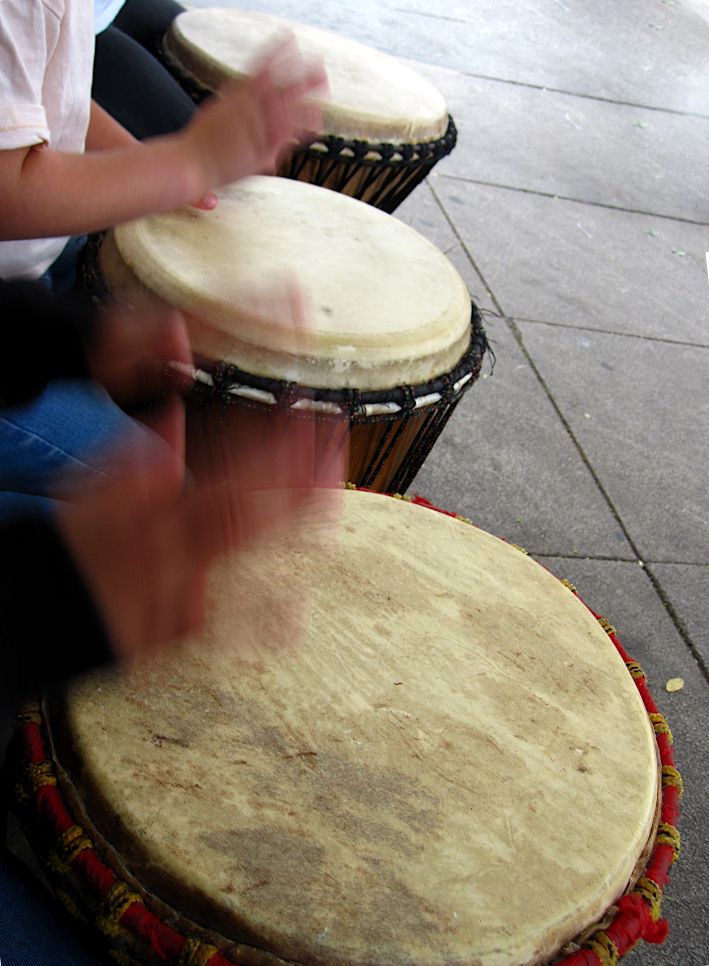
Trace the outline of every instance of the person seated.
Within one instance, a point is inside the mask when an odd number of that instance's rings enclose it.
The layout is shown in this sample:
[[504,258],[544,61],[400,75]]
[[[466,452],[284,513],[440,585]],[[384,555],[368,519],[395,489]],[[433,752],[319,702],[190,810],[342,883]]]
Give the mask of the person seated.
[[93,99],[138,140],[178,131],[188,123],[196,108],[195,103],[159,59],[159,45],[173,20],[185,8],[173,0],[95,0],[95,28],[96,34],[92,92]]
[[[60,293],[73,285],[75,253],[86,233],[189,202],[203,208],[214,208],[216,188],[264,169],[304,131],[318,130],[321,113],[309,95],[327,83],[322,66],[304,64],[293,38],[286,40],[265,59],[253,76],[209,99],[180,131],[139,142],[90,98],[93,45],[93,0],[56,1],[50,5],[40,0],[2,0],[0,7],[0,279],[43,279]],[[10,460],[0,461],[0,492],[43,495],[65,454],[102,473],[101,461],[93,462],[104,438],[132,428],[109,397],[90,389],[55,383],[38,399],[0,418],[0,453],[16,452],[22,455],[20,490]],[[32,366],[32,358],[16,360],[18,365]]]

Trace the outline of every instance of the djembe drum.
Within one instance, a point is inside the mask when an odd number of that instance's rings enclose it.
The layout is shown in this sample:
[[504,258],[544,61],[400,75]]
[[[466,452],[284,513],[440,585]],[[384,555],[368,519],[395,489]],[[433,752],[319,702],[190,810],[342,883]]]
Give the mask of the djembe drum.
[[[661,942],[667,925],[659,918],[661,887],[678,849],[676,820],[681,781],[673,765],[670,732],[649,695],[642,672],[623,652],[609,624],[591,613],[571,589],[518,549],[460,520],[382,494],[346,491],[339,544],[332,557],[316,550],[264,561],[252,550],[220,565],[211,573],[209,624],[199,641],[127,678],[109,670],[87,676],[51,707],[48,722],[34,709],[21,717],[18,800],[66,905],[108,936],[120,962],[262,966],[294,962],[316,966],[437,966],[449,962],[495,966],[550,963],[591,966],[614,961],[640,938]],[[228,647],[239,626],[234,609],[265,615],[272,579],[288,581],[294,573],[308,574],[314,583],[311,613],[302,651],[295,657],[266,652],[248,664]]]
[[278,174],[340,191],[390,212],[423,180],[437,162],[455,147],[456,129],[443,97],[430,83],[392,57],[326,31],[253,11],[213,9],[194,9],[179,15],[173,22],[162,44],[166,63],[190,91],[212,92],[228,80],[244,77],[261,55],[287,28],[293,31],[305,58],[324,58],[329,80],[330,99],[322,103],[324,135],[296,152],[278,169]]
[[[111,293],[125,299],[141,287],[185,312],[197,366],[192,438],[205,433],[203,414],[209,413],[205,437],[213,439],[229,412],[244,408],[314,414],[320,420],[351,420],[349,479],[362,487],[405,492],[462,395],[477,378],[486,344],[479,316],[456,269],[430,242],[396,219],[348,197],[296,181],[258,176],[223,190],[216,210],[207,213],[188,207],[122,225],[106,235],[98,255],[98,268]],[[250,316],[244,309],[274,289],[284,289],[296,277],[312,303],[315,330],[300,348],[293,344],[293,332]]]

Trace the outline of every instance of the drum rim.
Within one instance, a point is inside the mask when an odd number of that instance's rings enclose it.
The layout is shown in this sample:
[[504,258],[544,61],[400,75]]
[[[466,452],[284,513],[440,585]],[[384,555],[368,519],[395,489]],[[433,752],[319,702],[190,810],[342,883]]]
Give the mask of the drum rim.
[[[355,164],[363,166],[402,168],[428,165],[432,167],[441,159],[451,153],[457,142],[457,129],[452,116],[448,113],[448,124],[445,134],[435,140],[412,143],[372,142],[356,139],[349,140],[333,134],[318,136],[311,141],[300,145],[297,151],[319,160],[331,160],[345,164]],[[371,157],[372,153],[379,157]]]
[[[345,140],[334,132],[313,138],[311,142],[305,142],[298,147],[297,152],[309,151],[311,144],[322,144],[328,152],[327,156],[334,159],[343,148],[360,154],[360,145],[368,146],[366,150],[382,154],[381,160],[372,160],[366,163],[401,166],[402,159],[390,161],[391,149],[396,152],[406,151],[406,158],[409,164],[434,164],[452,150],[456,143],[457,132],[451,115],[446,106],[445,112],[440,115],[441,120],[447,115],[448,123],[446,131],[437,137],[417,142],[362,140],[355,139]],[[209,86],[180,60],[179,52],[171,46],[175,41],[173,34],[174,21],[163,35],[155,37],[154,44],[158,57],[169,72],[174,76],[192,99],[198,104],[214,94],[217,89]],[[363,157],[350,158],[346,156],[336,159],[343,162],[362,163]],[[420,148],[424,156],[411,160],[411,151]],[[192,12],[202,12],[204,8],[183,11],[176,19]],[[413,71],[440,95],[440,91],[429,81]],[[323,157],[323,147],[314,150],[312,155]],[[368,45],[355,41],[360,46],[379,53]],[[266,15],[276,20],[289,20],[280,16]],[[428,158],[427,147],[433,148],[433,154]],[[325,33],[334,33],[322,28],[315,28]],[[307,23],[298,25],[308,27]]]
[[[425,383],[399,386],[382,390],[330,389],[310,387],[288,380],[255,375],[234,365],[195,354],[193,367],[181,367],[194,381],[194,392],[216,396],[223,402],[246,405],[265,405],[294,411],[320,412],[336,415],[348,414],[352,421],[398,418],[401,413],[444,406],[456,401],[472,386],[479,376],[485,352],[489,352],[494,361],[483,325],[481,312],[471,299],[470,339],[466,350],[453,369]],[[105,232],[98,232],[89,236],[77,259],[77,277],[96,304],[109,304],[113,298],[98,267],[98,255]]]
[[349,415],[352,422],[399,418],[400,414],[419,410],[444,407],[456,401],[472,386],[479,376],[484,355],[489,348],[480,313],[471,300],[470,342],[464,354],[452,370],[423,384],[398,386],[388,390],[322,389],[305,386],[295,382],[254,375],[232,364],[195,355],[195,369],[190,373],[195,380],[195,392],[215,395],[227,403],[243,404],[245,399],[239,398],[241,389],[248,390],[243,395],[249,399],[248,389],[260,394],[255,401],[293,411],[322,412],[335,415]]
[[[22,761],[14,791],[19,814],[39,827],[41,838],[50,840],[45,862],[56,883],[55,892],[72,914],[87,922],[86,913],[95,917],[95,926],[113,941],[114,950],[128,962],[135,962],[122,951],[132,949],[126,938],[139,943],[147,942],[172,966],[233,966],[233,961],[203,938],[221,941],[225,950],[235,945],[177,915],[179,930],[165,921],[170,907],[146,890],[134,891],[136,883],[123,881],[94,851],[94,844],[74,819],[57,784],[57,765],[51,744],[48,723],[37,703],[31,703],[16,718],[15,753]],[[667,922],[661,918],[662,887],[668,882],[668,870],[679,856],[680,844],[677,826],[683,782],[675,766],[671,732],[648,690],[647,680],[639,665],[628,656],[611,624],[580,599],[610,638],[634,681],[653,728],[661,765],[660,814],[656,837],[648,843],[649,860],[635,884],[607,912],[602,922],[585,930],[571,953],[567,946],[555,966],[611,966],[641,939],[655,943],[662,942],[667,934]],[[472,525],[470,520],[436,507],[425,499],[394,496]],[[281,963],[275,955],[255,949],[265,962]],[[98,911],[85,901],[86,892],[93,893]],[[578,598],[577,589],[566,580],[560,581]],[[149,909],[150,904],[159,906],[163,919]]]
[[[424,166],[434,167],[437,162],[451,153],[457,144],[458,132],[452,114],[447,112],[448,124],[444,134],[431,140],[411,142],[369,141],[365,139],[348,139],[334,133],[322,133],[302,142],[294,149],[294,155],[343,164],[382,168],[387,167],[400,169]],[[167,33],[156,45],[162,63],[198,105],[215,93],[207,87],[191,72],[178,61],[168,48]]]

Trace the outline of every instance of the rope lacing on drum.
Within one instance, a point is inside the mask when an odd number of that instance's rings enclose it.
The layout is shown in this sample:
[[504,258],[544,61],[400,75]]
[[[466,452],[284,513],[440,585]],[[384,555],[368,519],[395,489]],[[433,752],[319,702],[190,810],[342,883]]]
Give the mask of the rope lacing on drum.
[[662,785],[678,788],[678,799],[681,800],[683,792],[683,782],[679,772],[674,766],[666,765],[662,765]]
[[361,399],[361,390],[354,388],[349,388],[345,390],[345,407],[351,419],[352,418],[365,411]]
[[660,886],[652,880],[643,876],[637,882],[634,891],[637,894],[648,904],[652,921],[657,923],[661,914],[661,908],[662,892]]
[[606,933],[601,930],[595,933],[586,941],[581,945],[596,954],[600,962],[601,966],[616,966],[619,960],[619,955],[617,947]]
[[677,828],[669,823],[664,822],[659,825],[656,841],[657,845],[661,845],[671,847],[674,853],[672,863],[676,862],[680,854],[680,844],[681,846],[680,834]]
[[408,385],[402,385],[401,389],[403,396],[403,401],[402,408],[404,411],[409,412],[416,408],[416,398],[413,387]]
[[658,713],[649,713],[649,717],[654,729],[656,735],[666,735],[671,746],[673,743],[673,739],[671,731],[664,717]]
[[52,761],[45,760],[41,762],[27,766],[24,770],[21,780],[17,784],[15,790],[17,802],[21,805],[27,805],[33,795],[37,795],[41,788],[48,786],[57,786],[57,779]]
[[336,135],[319,136],[303,149],[317,158],[325,158],[339,161],[397,167],[407,164],[435,163],[453,150],[457,141],[457,129],[451,116],[449,114],[447,130],[443,136],[435,140],[405,144],[392,144],[387,142],[373,143],[356,139],[348,140]]
[[98,930],[110,937],[118,935],[120,928],[120,920],[129,907],[137,903],[143,904],[143,899],[139,894],[131,890],[126,881],[120,880],[108,889],[103,897],[95,920],[95,924]]
[[206,966],[210,959],[218,953],[218,949],[213,945],[202,942],[195,937],[189,936],[186,941],[179,955],[178,966]]
[[281,381],[279,391],[275,393],[277,400],[277,405],[280,410],[286,410],[290,409],[299,397],[298,389],[299,389],[298,383],[293,381]]
[[49,852],[47,863],[49,869],[63,875],[68,874],[71,862],[83,851],[93,848],[93,843],[85,834],[80,825],[73,825],[60,835],[58,839]]
[[215,391],[221,395],[226,396],[234,382],[233,373],[232,371],[233,367],[223,361],[219,361],[215,363],[214,369],[211,373],[213,384]]

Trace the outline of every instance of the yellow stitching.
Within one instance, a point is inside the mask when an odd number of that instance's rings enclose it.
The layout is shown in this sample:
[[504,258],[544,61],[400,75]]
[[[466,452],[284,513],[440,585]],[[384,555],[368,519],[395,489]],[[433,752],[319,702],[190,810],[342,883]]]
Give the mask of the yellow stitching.
[[31,765],[24,770],[23,783],[26,794],[32,793],[36,795],[42,787],[50,785],[56,787],[57,781],[52,762],[48,761],[44,761],[37,764]]
[[55,888],[55,893],[60,902],[61,902],[70,914],[88,926],[88,921],[83,912],[70,895],[69,893],[59,888]]
[[643,877],[638,880],[634,892],[640,895],[647,903],[650,907],[651,918],[655,923],[660,918],[662,893],[660,888],[654,881]]
[[608,634],[616,634],[617,632],[615,628],[606,618],[602,617],[598,617],[597,619],[600,625],[604,631]]
[[617,948],[604,931],[597,931],[591,938],[582,944],[582,946],[591,950],[597,955],[602,966],[617,966],[619,955]]
[[471,520],[467,518],[465,518],[460,515],[456,514],[455,519],[461,522],[463,522],[472,526],[473,524]]
[[679,772],[674,766],[664,765],[662,768],[662,785],[676,787],[679,791],[678,798],[681,799],[683,792],[683,784],[681,776]]
[[646,679],[646,676],[637,662],[630,660],[625,662],[628,670],[634,680]]
[[669,727],[664,717],[658,713],[649,713],[649,717],[654,729],[656,735],[666,734],[670,744],[673,744],[673,738]]
[[25,806],[29,804],[32,794],[37,794],[42,787],[49,785],[56,786],[57,780],[53,772],[53,765],[49,760],[25,767],[21,780],[15,785],[15,792],[18,803]]
[[20,781],[15,784],[15,795],[18,805],[23,806],[23,807],[28,805],[30,801],[30,797],[26,791],[21,781]]
[[658,832],[656,838],[656,844],[668,846],[672,847],[674,851],[674,855],[672,860],[673,864],[679,858],[680,850],[680,834],[677,828],[668,823],[661,823],[658,828]]
[[207,966],[208,961],[219,951],[215,946],[202,942],[194,937],[188,937],[181,951],[177,966]]
[[351,482],[347,482],[344,484],[345,488],[345,489],[352,490],[356,490],[357,488],[356,484],[355,484]]
[[74,825],[65,831],[50,850],[47,860],[47,865],[51,870],[64,875],[68,874],[70,864],[81,851],[93,848],[93,844],[80,826]]
[[398,494],[393,494],[391,495],[395,498],[393,499],[401,500],[407,502],[412,502],[412,498],[406,495],[396,493]]
[[107,891],[102,900],[95,922],[97,928],[107,936],[114,937],[119,934],[119,922],[126,910],[133,904],[143,902],[141,896],[130,890],[128,885],[125,881],[119,880]]
[[37,705],[25,707],[21,712],[17,714],[15,719],[17,724],[34,723],[32,724],[42,725],[42,718]]
[[569,589],[572,593],[577,594],[577,588],[571,583],[567,580],[562,578],[561,583]]
[[528,551],[527,551],[523,548],[513,543],[509,542],[508,543],[509,546],[513,547],[522,553],[526,555],[528,555]]
[[137,966],[137,960],[120,951],[113,949],[109,949],[108,952],[111,957],[123,966]]

